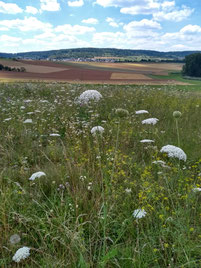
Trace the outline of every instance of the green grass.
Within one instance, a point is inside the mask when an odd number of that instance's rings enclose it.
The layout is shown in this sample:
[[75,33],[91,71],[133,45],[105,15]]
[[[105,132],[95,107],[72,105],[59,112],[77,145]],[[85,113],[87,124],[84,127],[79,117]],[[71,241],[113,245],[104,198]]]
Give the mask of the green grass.
[[[148,86],[86,85],[58,83],[1,83],[0,88],[1,109],[0,114],[1,125],[0,132],[0,181],[0,267],[81,267],[137,267],[201,267],[200,250],[201,228],[200,222],[201,218],[200,193],[191,191],[195,187],[201,187],[201,137],[200,133],[201,117],[201,96],[199,91],[191,91],[191,86]],[[175,158],[169,158],[160,152],[161,147],[168,144],[177,145],[177,131],[172,112],[178,110],[183,114],[178,123],[181,147],[187,155],[187,161],[183,162]],[[92,102],[88,105],[78,105],[74,101],[82,92],[89,89],[97,89],[104,97],[97,103]],[[16,264],[11,260],[16,251],[24,245],[31,248],[29,257]],[[92,136],[90,131],[93,126],[102,126],[105,130],[102,136]],[[138,220],[132,216],[134,209],[144,209],[147,213],[145,217]],[[160,120],[153,126],[143,125],[141,121],[149,117],[155,117]],[[44,171],[47,175],[30,182],[29,177],[36,171]],[[126,109],[129,113],[128,117],[119,118],[114,111],[118,108]],[[17,234],[22,238],[18,244],[11,244],[9,240],[12,234]],[[136,115],[135,110],[148,109],[149,114]],[[143,139],[154,139],[154,144],[139,143]],[[164,166],[153,164],[157,159],[165,162]],[[23,124],[26,118],[33,119],[33,124]],[[50,133],[58,133],[61,137],[51,137]]]
[[201,82],[198,78],[198,80],[193,79],[189,79],[185,78],[181,75],[181,73],[174,72],[170,72],[169,75],[151,75],[149,76],[156,79],[173,80],[179,81],[191,84],[194,86],[201,86]]

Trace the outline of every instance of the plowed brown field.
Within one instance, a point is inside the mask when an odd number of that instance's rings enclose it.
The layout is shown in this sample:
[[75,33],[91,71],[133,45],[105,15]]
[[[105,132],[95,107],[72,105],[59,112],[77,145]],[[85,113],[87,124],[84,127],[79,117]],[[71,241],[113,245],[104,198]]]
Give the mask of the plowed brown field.
[[44,81],[48,80],[59,81],[73,82],[86,83],[108,83],[115,84],[113,83],[124,84],[128,83],[137,84],[178,84],[182,83],[177,81],[172,80],[168,80],[152,79],[149,75],[157,74],[164,75],[168,75],[168,71],[176,71],[181,70],[182,66],[181,64],[177,64],[153,63],[152,64],[146,63],[141,64],[123,63],[94,63],[60,62],[41,61],[25,60],[20,60],[16,61],[10,60],[0,59],[0,64],[6,65],[12,67],[24,67],[26,70],[26,72],[14,72],[0,71],[0,82],[2,79],[15,80],[40,80]]

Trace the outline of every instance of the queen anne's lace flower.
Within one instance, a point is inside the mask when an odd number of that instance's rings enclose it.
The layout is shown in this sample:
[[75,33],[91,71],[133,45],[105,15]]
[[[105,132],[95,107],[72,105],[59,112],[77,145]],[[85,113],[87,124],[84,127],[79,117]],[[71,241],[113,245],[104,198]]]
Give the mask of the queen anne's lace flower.
[[92,135],[101,134],[104,132],[104,128],[100,126],[96,126],[91,129],[91,133]]
[[156,118],[149,118],[144,120],[143,119],[142,124],[154,125],[160,120]]
[[146,139],[139,141],[142,143],[154,143],[154,140]]
[[136,114],[145,114],[150,113],[146,110],[139,110],[134,113]]
[[76,102],[83,104],[87,104],[90,100],[99,101],[102,97],[102,95],[96,90],[87,90],[83,92],[78,98]]
[[30,176],[29,180],[33,181],[37,178],[40,178],[41,176],[45,176],[47,175],[43,172],[39,171],[40,172],[33,173],[31,177]]
[[201,192],[201,188],[197,187],[196,189],[196,187],[191,190],[194,192]]
[[163,146],[160,151],[160,152],[165,153],[167,153],[168,157],[173,158],[178,158],[180,160],[186,161],[187,157],[185,153],[181,148],[171,145],[165,145],[167,146]]
[[53,133],[48,136],[52,137],[60,137],[60,134],[56,133]]
[[27,119],[22,123],[27,124],[29,124],[33,123],[32,119]]
[[18,249],[12,259],[14,261],[18,263],[19,262],[22,260],[26,259],[30,254],[30,248],[26,247],[21,247],[23,248]]
[[133,216],[134,218],[139,219],[145,217],[147,213],[144,209],[136,209],[135,211],[134,209]]

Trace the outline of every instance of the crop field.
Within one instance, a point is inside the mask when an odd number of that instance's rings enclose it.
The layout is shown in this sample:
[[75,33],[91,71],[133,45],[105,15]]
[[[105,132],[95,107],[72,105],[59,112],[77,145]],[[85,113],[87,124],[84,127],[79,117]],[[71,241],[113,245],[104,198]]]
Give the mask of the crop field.
[[179,72],[182,68],[182,64],[170,63],[123,63],[119,63],[79,62],[57,62],[43,61],[21,60],[16,61],[10,60],[0,59],[0,64],[6,65],[10,67],[24,67],[27,72],[12,72],[0,71],[0,80],[4,81],[19,80],[48,81],[64,81],[77,83],[92,83],[123,84],[144,84],[157,85],[164,84],[164,80],[159,78],[161,76],[167,77],[165,84],[189,84],[185,81],[178,81],[174,79],[168,79],[169,72]]
[[[68,83],[50,82],[24,82],[0,83],[0,99],[1,103],[0,116],[1,123],[0,136],[0,181],[0,267],[14,267],[89,268],[118,267],[122,268],[171,267],[201,267],[200,243],[201,237],[201,130],[201,94],[199,84],[194,91],[192,86],[170,85],[123,85]],[[48,67],[57,68],[55,63],[47,63]]]

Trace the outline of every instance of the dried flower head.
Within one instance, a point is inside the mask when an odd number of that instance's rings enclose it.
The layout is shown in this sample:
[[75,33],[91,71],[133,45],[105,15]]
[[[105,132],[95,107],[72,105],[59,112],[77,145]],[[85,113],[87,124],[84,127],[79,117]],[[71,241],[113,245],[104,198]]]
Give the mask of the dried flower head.
[[128,110],[120,108],[118,108],[117,110],[116,108],[115,114],[120,117],[122,118],[123,117],[127,117],[129,114]]
[[11,244],[15,244],[19,243],[21,239],[19,235],[17,234],[15,234],[10,237],[10,242]]
[[173,158],[178,158],[180,160],[186,161],[187,157],[185,153],[181,148],[171,145],[165,145],[167,146],[163,146],[160,151],[160,152],[165,153],[167,153],[168,157]]

